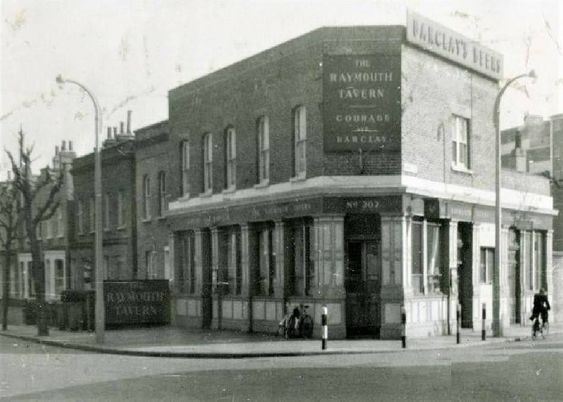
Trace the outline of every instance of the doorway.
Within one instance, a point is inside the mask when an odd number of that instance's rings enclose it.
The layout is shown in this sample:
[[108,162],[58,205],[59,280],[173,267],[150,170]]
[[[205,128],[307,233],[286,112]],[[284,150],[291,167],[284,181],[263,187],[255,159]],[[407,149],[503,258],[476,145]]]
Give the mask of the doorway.
[[461,305],[461,328],[473,328],[473,315],[472,311],[473,299],[473,286],[472,263],[473,257],[472,248],[472,235],[473,227],[471,223],[463,222],[458,222],[458,282],[459,302]]
[[202,230],[201,234],[202,238],[202,328],[207,329],[211,328],[211,324],[213,315],[212,284],[212,271],[211,260],[212,256],[211,243],[211,234],[209,230]]
[[379,240],[349,240],[346,245],[346,256],[347,254],[345,277],[346,299],[346,328],[348,337],[368,336],[378,338],[381,324],[380,313],[380,280],[381,276],[380,247]]

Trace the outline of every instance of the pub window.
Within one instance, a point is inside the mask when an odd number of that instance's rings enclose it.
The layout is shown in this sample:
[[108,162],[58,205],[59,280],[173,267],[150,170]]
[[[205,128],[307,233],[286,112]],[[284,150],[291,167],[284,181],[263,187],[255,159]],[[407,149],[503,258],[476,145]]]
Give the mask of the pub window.
[[143,215],[143,219],[147,220],[151,218],[150,213],[150,205],[151,195],[150,182],[150,178],[148,175],[144,175],[142,185],[143,197],[142,201]]
[[469,119],[464,118],[460,116],[454,116],[454,120],[452,138],[452,161],[454,166],[459,168],[468,169],[470,168],[469,153],[469,135],[470,123]]
[[235,226],[228,231],[226,240],[228,245],[227,250],[227,278],[229,292],[230,294],[239,295],[241,294],[241,283],[242,275],[241,258],[240,231]]
[[424,281],[423,277],[424,271],[423,246],[423,221],[412,221],[412,239],[411,243],[412,247],[412,272],[411,276],[412,280],[412,288],[414,293],[424,294]]
[[438,223],[428,223],[427,225],[427,235],[426,239],[427,255],[427,280],[429,292],[440,292],[441,263],[440,226]]
[[479,275],[480,283],[484,284],[488,284],[492,283],[492,278],[494,266],[494,248],[482,247],[480,250],[480,273]]
[[312,286],[314,273],[313,268],[313,264],[311,260],[311,241],[312,223],[307,220],[295,221],[290,230],[291,238],[291,248],[293,251],[293,256],[291,264],[293,268],[290,273],[290,281],[292,284],[292,295],[299,296],[305,296],[310,295]]
[[206,133],[203,137],[203,160],[204,164],[203,169],[203,192],[205,193],[212,192],[213,184],[212,178],[213,168],[213,154],[212,133]]
[[225,137],[225,188],[230,189],[234,189],[236,186],[236,133],[234,127],[230,127],[226,130]]
[[190,294],[195,293],[196,282],[195,277],[195,262],[194,253],[195,249],[194,234],[191,232],[182,232],[178,234],[177,239],[178,241],[176,271],[175,280],[179,293]]
[[158,176],[158,189],[159,193],[158,197],[158,216],[163,217],[166,210],[167,210],[166,187],[166,176],[165,172],[161,171]]
[[258,161],[257,165],[258,169],[258,183],[261,184],[267,183],[269,180],[269,166],[270,162],[269,145],[269,120],[267,116],[261,116],[257,121],[257,125]]
[[293,151],[294,167],[294,177],[304,177],[306,173],[306,139],[307,135],[306,130],[306,110],[304,106],[297,106],[293,112],[293,131],[294,147]]
[[181,157],[181,191],[183,196],[189,196],[190,190],[190,148],[190,144],[188,140],[181,141],[181,151],[180,149]]
[[257,231],[257,259],[258,259],[256,267],[256,291],[257,295],[268,296],[273,294],[273,284],[275,272],[272,238],[273,232],[272,228],[269,225]]

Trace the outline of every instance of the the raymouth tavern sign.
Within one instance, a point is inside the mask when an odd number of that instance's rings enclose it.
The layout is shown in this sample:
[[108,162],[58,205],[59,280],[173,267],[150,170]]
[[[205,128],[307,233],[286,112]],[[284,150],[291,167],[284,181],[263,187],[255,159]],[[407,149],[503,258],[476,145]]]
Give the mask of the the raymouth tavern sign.
[[400,125],[401,117],[400,90],[401,76],[399,55],[369,54],[365,55],[325,55],[323,61],[323,102],[324,148],[325,152],[354,152],[360,149],[364,151],[384,151],[400,149]]

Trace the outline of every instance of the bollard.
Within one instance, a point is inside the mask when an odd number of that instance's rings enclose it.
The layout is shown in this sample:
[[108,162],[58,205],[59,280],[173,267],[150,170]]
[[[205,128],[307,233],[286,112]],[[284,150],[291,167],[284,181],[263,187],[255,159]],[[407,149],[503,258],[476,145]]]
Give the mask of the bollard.
[[400,308],[401,314],[401,338],[402,348],[406,348],[406,310],[403,304],[402,303]]
[[485,327],[486,323],[486,305],[484,302],[482,305],[482,330],[481,335],[482,341],[485,341],[486,339],[486,331]]
[[327,346],[328,330],[327,320],[327,316],[328,310],[326,305],[322,305],[322,315],[321,319],[322,329],[322,350],[326,350]]
[[456,343],[459,344],[460,344],[460,330],[461,310],[461,304],[457,304],[456,313]]

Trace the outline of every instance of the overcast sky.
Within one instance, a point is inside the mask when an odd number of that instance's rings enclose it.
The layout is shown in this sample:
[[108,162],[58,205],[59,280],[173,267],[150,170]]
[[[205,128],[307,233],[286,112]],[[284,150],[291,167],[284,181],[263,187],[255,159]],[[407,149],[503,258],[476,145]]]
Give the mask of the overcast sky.
[[[35,168],[46,166],[61,140],[72,140],[79,155],[92,151],[94,145],[93,106],[78,88],[68,85],[61,89],[54,81],[58,74],[81,82],[95,93],[103,107],[104,129],[108,125],[115,126],[126,119],[127,109],[133,110],[132,125],[134,129],[168,118],[167,93],[170,89],[287,40],[322,26],[355,25],[405,24],[407,7],[504,54],[504,76],[508,78],[534,68],[540,78],[508,93],[503,100],[502,123],[504,127],[521,124],[524,114],[531,113],[547,116],[563,112],[563,8],[558,0],[457,0],[382,1],[374,0],[203,0],[2,0],[0,146],[14,151],[16,134],[21,124],[29,141],[35,144]],[[8,164],[3,151],[0,157],[0,179],[5,177]]]

